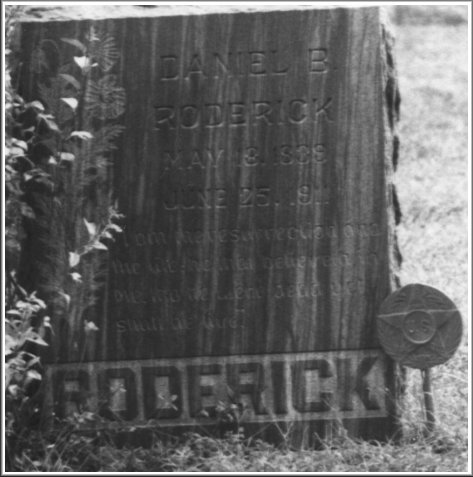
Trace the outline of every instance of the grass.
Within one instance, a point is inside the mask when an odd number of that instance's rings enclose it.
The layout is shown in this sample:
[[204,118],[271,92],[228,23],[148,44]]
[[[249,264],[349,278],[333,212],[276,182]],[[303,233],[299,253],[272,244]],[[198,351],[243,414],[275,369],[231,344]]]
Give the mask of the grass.
[[396,180],[404,220],[398,229],[400,246],[404,259],[401,276],[402,284],[423,283],[440,289],[456,303],[465,321],[465,337],[458,351],[450,361],[432,370],[432,382],[437,421],[437,432],[433,439],[426,439],[420,430],[423,413],[419,371],[408,369],[408,387],[403,406],[403,423],[405,434],[401,443],[371,444],[346,438],[326,443],[327,448],[316,452],[309,450],[292,450],[287,447],[277,448],[258,440],[249,445],[236,436],[220,440],[194,435],[181,442],[165,445],[158,440],[151,449],[119,449],[105,442],[94,443],[93,439],[61,437],[68,446],[53,445],[40,435],[37,445],[25,451],[15,465],[21,471],[47,471],[90,470],[108,472],[346,472],[468,472],[468,379],[466,319],[468,315],[468,279],[467,188],[468,166],[467,135],[467,26],[465,22],[465,7],[396,7],[394,14],[397,42],[396,49],[402,101],[399,129],[401,144],[400,160]]
[[[423,283],[439,289],[452,299],[463,315],[465,327],[465,337],[458,351],[450,361],[432,369],[432,379],[437,418],[443,432],[455,441],[457,451],[463,448],[455,467],[448,470],[464,471],[467,465],[468,365],[468,341],[466,332],[468,312],[468,202],[468,169],[467,134],[468,92],[467,25],[448,25],[404,25],[398,28],[397,56],[402,98],[402,115],[400,129],[402,147],[396,181],[404,218],[398,232],[401,250],[404,257],[401,278],[403,283]],[[421,394],[419,372],[410,369],[405,416],[406,428],[412,428],[422,415],[422,405],[418,401]]]
[[455,5],[439,5],[431,6],[415,5],[391,6],[392,14],[392,18],[395,23],[404,25],[408,24],[415,25],[430,25],[434,24],[447,25],[458,25],[467,23],[467,6]]

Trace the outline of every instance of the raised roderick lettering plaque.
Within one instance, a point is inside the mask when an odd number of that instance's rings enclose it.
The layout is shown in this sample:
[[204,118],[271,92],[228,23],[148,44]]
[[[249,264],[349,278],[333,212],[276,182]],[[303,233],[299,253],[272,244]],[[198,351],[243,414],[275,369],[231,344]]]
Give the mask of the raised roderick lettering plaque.
[[[126,104],[116,120],[124,129],[116,144],[108,183],[124,218],[124,230],[109,247],[104,288],[97,288],[95,301],[60,331],[50,375],[55,384],[57,411],[63,414],[75,402],[90,408],[102,391],[109,393],[109,404],[125,422],[134,423],[157,419],[162,426],[201,426],[212,421],[217,400],[228,399],[225,389],[246,403],[248,425],[261,429],[271,422],[296,422],[299,435],[323,434],[323,424],[340,417],[353,435],[382,438],[394,430],[393,407],[389,396],[395,394],[391,363],[380,349],[375,326],[376,312],[394,284],[393,217],[391,194],[393,106],[393,78],[378,8],[287,9],[277,11],[250,11],[73,22],[30,23],[23,26],[23,43],[28,53],[44,38],[58,43],[60,52],[72,45],[61,43],[60,38],[86,35],[90,27],[115,39],[116,53],[109,65],[115,81],[101,88],[113,99],[126,93]],[[87,349],[71,345],[73,331],[85,342],[84,317],[100,329],[88,335]],[[427,331],[409,326],[412,340],[423,341]],[[125,389],[118,398],[110,389]],[[30,80],[30,95],[38,90]],[[89,401],[79,391],[88,389]]]

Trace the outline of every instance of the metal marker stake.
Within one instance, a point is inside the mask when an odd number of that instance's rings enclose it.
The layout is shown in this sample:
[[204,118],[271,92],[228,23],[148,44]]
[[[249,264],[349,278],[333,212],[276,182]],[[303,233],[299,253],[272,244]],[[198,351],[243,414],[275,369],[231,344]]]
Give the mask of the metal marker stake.
[[421,370],[422,380],[423,380],[422,385],[423,389],[424,399],[426,418],[426,428],[429,435],[434,431],[435,425],[435,419],[433,397],[432,393],[431,384],[430,367],[425,369]]
[[379,341],[385,352],[393,359],[402,365],[421,370],[425,412],[425,426],[424,430],[426,437],[434,432],[436,426],[431,381],[430,368],[443,363],[451,358],[460,344],[463,334],[463,320],[454,303],[445,295],[437,289],[421,284],[409,284],[395,291],[384,300],[378,313],[377,330]]

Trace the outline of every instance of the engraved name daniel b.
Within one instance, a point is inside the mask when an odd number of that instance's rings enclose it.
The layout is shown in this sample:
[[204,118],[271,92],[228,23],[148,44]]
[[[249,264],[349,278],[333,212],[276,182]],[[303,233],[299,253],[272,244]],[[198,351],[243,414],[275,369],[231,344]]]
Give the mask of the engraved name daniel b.
[[[161,81],[189,80],[195,77],[207,79],[220,79],[226,77],[251,76],[286,76],[295,66],[287,56],[282,54],[277,50],[255,50],[246,51],[232,51],[224,53],[215,52],[209,55],[203,55],[196,53],[183,57],[173,53],[162,55],[158,58],[158,76]],[[304,71],[310,74],[326,73],[331,65],[327,48],[308,48],[302,56]]]
[[108,397],[107,408],[124,421],[140,422],[157,418],[162,425],[202,424],[215,414],[219,401],[226,402],[229,388],[246,409],[246,420],[252,422],[265,422],[273,420],[290,421],[299,419],[356,418],[386,417],[385,372],[385,361],[381,352],[377,350],[340,351],[239,356],[229,356],[65,364],[48,367],[48,378],[53,380],[54,396],[50,396],[58,416],[94,408],[100,397]]

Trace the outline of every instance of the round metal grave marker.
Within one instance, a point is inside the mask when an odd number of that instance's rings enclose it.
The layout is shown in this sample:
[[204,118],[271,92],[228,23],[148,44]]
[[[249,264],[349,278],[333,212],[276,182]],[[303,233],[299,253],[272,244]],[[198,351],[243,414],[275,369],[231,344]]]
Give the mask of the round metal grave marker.
[[378,316],[377,329],[380,343],[386,353],[401,364],[413,368],[426,369],[443,363],[452,357],[459,345],[462,337],[463,327],[461,315],[451,300],[437,289],[422,284],[411,284],[401,288],[387,297],[381,306]]

